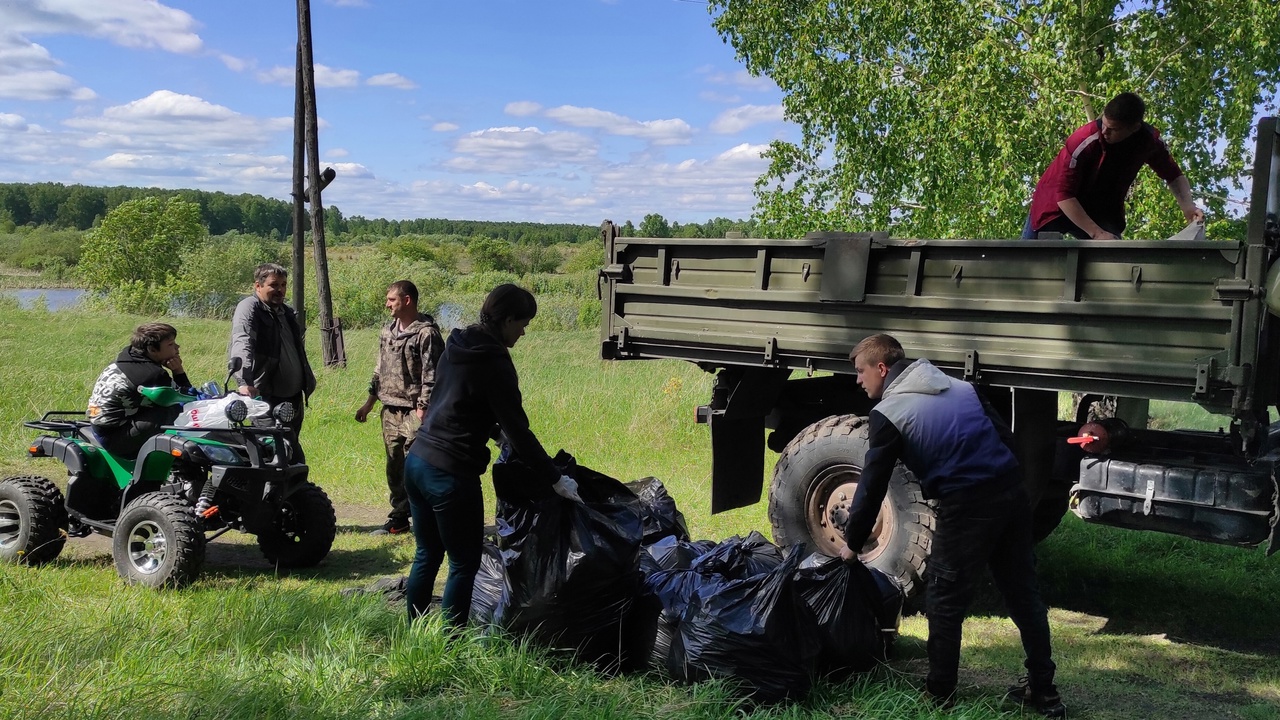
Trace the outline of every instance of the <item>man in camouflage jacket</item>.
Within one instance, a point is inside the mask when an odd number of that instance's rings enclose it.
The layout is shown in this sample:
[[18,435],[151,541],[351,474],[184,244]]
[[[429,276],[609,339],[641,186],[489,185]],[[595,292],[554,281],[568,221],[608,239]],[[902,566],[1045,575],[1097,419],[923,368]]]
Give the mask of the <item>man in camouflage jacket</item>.
[[426,413],[434,384],[436,366],[445,344],[432,316],[418,312],[418,290],[412,282],[403,280],[392,284],[387,291],[386,306],[393,316],[390,323],[382,328],[379,340],[379,351],[366,402],[355,413],[356,421],[364,423],[377,401],[382,403],[381,419],[386,455],[386,472],[391,508],[387,522],[373,534],[400,534],[408,531],[410,526],[410,510],[403,477],[405,455]]

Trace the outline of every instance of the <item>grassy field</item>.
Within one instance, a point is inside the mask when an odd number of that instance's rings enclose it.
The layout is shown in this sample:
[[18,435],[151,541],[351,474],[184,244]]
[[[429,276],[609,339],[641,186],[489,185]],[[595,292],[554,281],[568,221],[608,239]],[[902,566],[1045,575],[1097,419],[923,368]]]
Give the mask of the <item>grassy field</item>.
[[[315,479],[338,504],[340,532],[332,555],[316,570],[278,577],[245,539],[226,536],[211,545],[205,576],[188,590],[158,593],[124,586],[116,576],[106,544],[73,539],[59,561],[38,569],[0,566],[0,718],[606,718],[834,718],[1017,717],[998,706],[999,692],[1018,675],[1021,652],[1016,633],[991,592],[983,594],[966,626],[962,703],[944,716],[920,701],[917,688],[925,668],[923,618],[907,618],[895,661],[871,675],[842,683],[821,682],[802,704],[766,709],[745,708],[716,683],[680,687],[655,676],[608,677],[500,638],[468,637],[448,641],[436,625],[408,628],[399,608],[389,608],[378,596],[342,597],[339,590],[407,570],[413,542],[366,535],[385,513],[381,445],[376,427],[353,422],[371,370],[375,331],[348,332],[349,368],[322,371],[303,435]],[[1280,718],[1280,562],[1259,551],[1224,548],[1168,536],[1089,526],[1071,516],[1039,549],[1042,586],[1050,606],[1061,688],[1075,718]],[[692,423],[694,406],[707,400],[711,378],[686,362],[599,362],[594,332],[534,332],[514,352],[534,430],[551,451],[563,446],[587,465],[627,481],[652,474],[662,479],[680,504],[695,537],[717,539],[754,529],[768,530],[764,504],[712,517],[709,513],[709,444],[705,428]],[[0,317],[0,474],[65,475],[54,462],[24,460],[31,432],[20,424],[50,409],[82,409],[96,375],[124,344],[132,327],[147,318],[19,311],[4,305]],[[227,326],[219,322],[178,320],[183,357],[193,380],[222,379]],[[1157,416],[1214,428],[1216,419],[1157,405]]]

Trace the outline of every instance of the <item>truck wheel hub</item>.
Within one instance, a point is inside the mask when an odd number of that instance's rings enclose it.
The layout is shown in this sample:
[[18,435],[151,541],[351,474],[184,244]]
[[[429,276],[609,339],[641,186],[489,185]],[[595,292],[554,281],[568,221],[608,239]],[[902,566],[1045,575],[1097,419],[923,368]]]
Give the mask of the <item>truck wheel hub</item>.
[[[845,546],[844,535],[854,494],[861,476],[860,468],[847,464],[835,464],[821,471],[811,485],[806,506],[806,519],[817,550],[834,557]],[[869,562],[879,557],[888,543],[895,527],[887,496],[867,542],[858,556],[864,562]]]

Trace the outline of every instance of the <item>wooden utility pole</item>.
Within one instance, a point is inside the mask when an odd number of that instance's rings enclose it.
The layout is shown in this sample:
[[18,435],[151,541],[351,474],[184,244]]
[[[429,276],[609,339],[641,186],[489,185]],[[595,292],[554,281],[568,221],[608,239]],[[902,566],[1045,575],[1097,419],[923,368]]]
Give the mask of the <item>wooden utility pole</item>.
[[319,322],[323,361],[326,366],[345,365],[339,328],[334,321],[328,273],[323,209],[321,191],[333,173],[326,171],[327,179],[322,179],[319,168],[318,149],[318,132],[309,0],[298,0],[298,42],[302,81],[310,210],[319,306]]
[[297,46],[295,69],[295,97],[292,193],[293,201],[293,216],[292,258],[293,276],[293,303],[300,327],[305,328],[305,237],[306,203],[304,173],[304,161],[305,143],[302,57],[301,42]]

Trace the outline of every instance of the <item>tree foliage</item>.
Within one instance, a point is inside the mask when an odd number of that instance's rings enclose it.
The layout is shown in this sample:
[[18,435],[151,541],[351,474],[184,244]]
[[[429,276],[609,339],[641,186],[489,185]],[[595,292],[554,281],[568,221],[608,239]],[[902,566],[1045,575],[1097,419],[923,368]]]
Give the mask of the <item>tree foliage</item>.
[[205,235],[198,205],[175,198],[164,200],[156,197],[127,201],[109,212],[98,227],[87,234],[82,248],[79,273],[87,288],[104,294],[128,284],[136,284],[144,288],[164,286],[178,270],[182,252],[191,247]]
[[[709,0],[714,25],[753,74],[768,76],[783,90],[786,117],[800,125],[800,142],[775,141],[766,155],[771,165],[757,183],[757,215],[771,234],[795,236],[807,231],[892,229],[895,235],[926,237],[1017,237],[1036,180],[1072,130],[1096,116],[1110,96],[1132,90],[1147,100],[1147,120],[1160,129],[1210,216],[1225,214],[1224,200],[1251,161],[1251,121],[1263,102],[1273,102],[1280,71],[1274,39],[1280,36],[1280,4],[1272,0],[950,0],[842,0],[820,3],[797,0]],[[1127,236],[1165,237],[1184,222],[1172,198],[1155,175],[1144,170],[1132,193]]]
[[651,213],[644,217],[638,229],[638,233],[640,237],[660,238],[667,238],[672,236],[670,223],[660,214],[656,213]]
[[0,183],[0,217],[6,217],[17,225],[49,225],[61,228],[88,230],[108,212],[125,202],[145,197],[178,198],[198,205],[202,222],[216,236],[232,231],[270,238],[285,237],[291,230],[292,203],[249,194],[230,195],[225,193],[196,190],[171,190],[155,188],[113,187],[100,187],[54,183]]

